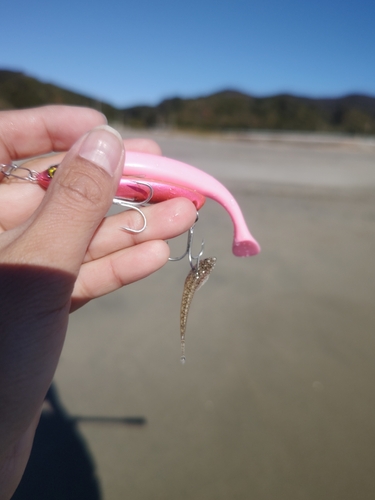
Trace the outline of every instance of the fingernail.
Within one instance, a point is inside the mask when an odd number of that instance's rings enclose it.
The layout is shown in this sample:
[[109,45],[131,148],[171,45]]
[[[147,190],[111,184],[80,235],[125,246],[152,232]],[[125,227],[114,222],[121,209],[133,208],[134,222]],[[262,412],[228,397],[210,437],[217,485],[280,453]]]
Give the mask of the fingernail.
[[88,134],[83,140],[79,148],[78,155],[100,167],[113,176],[123,158],[124,152],[124,148],[122,139],[119,133],[115,130],[107,125],[103,125],[92,130]]

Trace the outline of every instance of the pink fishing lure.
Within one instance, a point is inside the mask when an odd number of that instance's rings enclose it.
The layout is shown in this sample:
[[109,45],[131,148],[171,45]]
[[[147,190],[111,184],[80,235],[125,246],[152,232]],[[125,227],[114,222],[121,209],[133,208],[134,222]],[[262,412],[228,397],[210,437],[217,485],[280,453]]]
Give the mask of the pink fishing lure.
[[[258,254],[260,250],[259,244],[250,233],[239,205],[228,189],[216,179],[207,173],[197,168],[176,160],[151,154],[127,151],[123,173],[116,196],[140,202],[148,197],[149,191],[147,187],[136,183],[137,180],[147,182],[152,186],[154,193],[149,203],[155,203],[180,196],[190,199],[198,209],[202,207],[207,196],[222,205],[231,217],[234,229],[233,243],[232,248],[234,255],[246,257]],[[53,175],[52,170],[56,167],[52,167],[38,175],[38,181],[43,187],[47,187]]]

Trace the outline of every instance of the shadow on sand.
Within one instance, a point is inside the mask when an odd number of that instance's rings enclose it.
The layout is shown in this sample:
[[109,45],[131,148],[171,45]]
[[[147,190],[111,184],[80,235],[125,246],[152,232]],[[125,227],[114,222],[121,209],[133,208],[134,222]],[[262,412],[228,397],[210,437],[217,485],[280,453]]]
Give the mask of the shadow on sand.
[[144,425],[147,421],[141,417],[123,417],[125,418],[69,416],[61,404],[55,387],[51,386],[46,397],[46,410],[43,411],[35,437],[30,459],[21,482],[11,500],[28,500],[32,499],[45,500],[100,500],[101,496],[99,483],[95,470],[95,465],[85,442],[79,431],[77,422],[91,422],[111,424]]

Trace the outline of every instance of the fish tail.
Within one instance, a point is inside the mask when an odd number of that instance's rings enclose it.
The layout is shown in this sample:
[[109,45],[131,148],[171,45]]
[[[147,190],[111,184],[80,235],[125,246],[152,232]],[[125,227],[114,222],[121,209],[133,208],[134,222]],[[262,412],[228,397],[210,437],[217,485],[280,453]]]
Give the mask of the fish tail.
[[180,359],[182,364],[185,364],[186,360],[185,351],[185,336],[182,336],[181,339],[181,355]]

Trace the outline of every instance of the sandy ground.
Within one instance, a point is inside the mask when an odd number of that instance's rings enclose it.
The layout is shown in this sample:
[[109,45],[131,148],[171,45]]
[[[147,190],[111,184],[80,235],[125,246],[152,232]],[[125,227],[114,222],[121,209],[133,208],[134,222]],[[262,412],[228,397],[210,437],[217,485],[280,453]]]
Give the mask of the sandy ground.
[[[94,302],[72,316],[68,336],[56,377],[61,399],[71,415],[116,417],[144,416],[148,424],[140,428],[113,423],[80,423],[79,427],[93,455],[105,500],[136,499],[222,500],[235,499],[362,500],[375,498],[375,264],[375,151],[374,144],[312,141],[236,140],[229,138],[199,137],[157,132],[149,134],[159,141],[165,154],[185,161],[213,174],[229,187],[239,201],[250,228],[263,247],[261,255],[245,260],[231,255],[232,224],[223,208],[209,201],[201,211],[198,234],[206,239],[206,255],[216,255],[219,261],[211,278],[196,296],[190,314],[187,333],[187,363],[183,367],[179,361],[179,307],[184,278],[188,271],[188,262],[170,263],[154,276]],[[173,253],[180,253],[186,239],[173,243]]]

